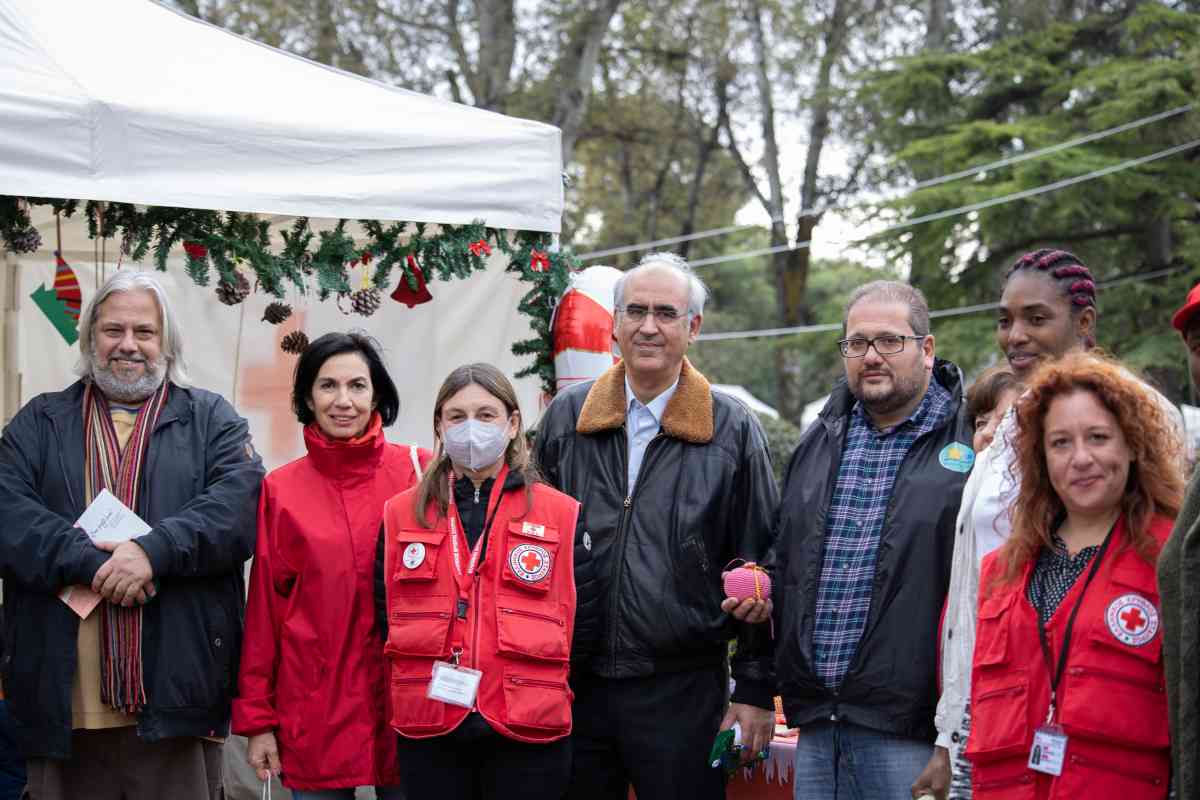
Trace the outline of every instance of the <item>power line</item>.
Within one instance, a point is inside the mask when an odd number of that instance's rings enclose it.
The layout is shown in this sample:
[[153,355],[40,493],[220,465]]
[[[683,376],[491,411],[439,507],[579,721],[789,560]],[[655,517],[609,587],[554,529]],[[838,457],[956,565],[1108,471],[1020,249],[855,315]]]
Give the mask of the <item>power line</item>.
[[[820,324],[742,331],[703,333],[698,336],[698,341],[718,341],[755,338],[764,338],[788,335],[841,330],[841,323]],[[1109,288],[1126,283],[1146,281],[1172,274],[1185,268],[1184,264],[1148,272],[1121,276],[1097,283],[1100,288]],[[990,302],[930,311],[929,318],[952,317],[993,310],[999,307],[999,302]]]
[[[1132,168],[1180,153],[1200,145],[1200,138],[1189,142],[1093,171],[1082,175],[1064,179],[1051,183],[951,209],[925,215],[886,227],[862,239],[844,242],[849,245],[860,244],[888,233],[947,218],[961,215],[1055,191]],[[776,246],[727,255],[696,260],[689,262],[692,267],[708,266],[748,258],[808,248],[813,242],[809,241]]]
[[[1184,105],[1079,137],[1025,153],[1007,157],[981,165],[919,182],[903,190],[902,194],[908,194],[992,170],[1048,155],[1115,135],[1192,111],[1196,104],[1189,103]],[[579,254],[578,258],[583,261],[597,260],[608,256],[640,251],[718,236],[751,228],[761,228],[759,223],[726,226],[634,244]],[[826,204],[813,209],[802,209],[796,216],[812,216],[830,211],[845,211],[856,207],[851,205]],[[783,222],[781,218],[772,218],[768,224]]]

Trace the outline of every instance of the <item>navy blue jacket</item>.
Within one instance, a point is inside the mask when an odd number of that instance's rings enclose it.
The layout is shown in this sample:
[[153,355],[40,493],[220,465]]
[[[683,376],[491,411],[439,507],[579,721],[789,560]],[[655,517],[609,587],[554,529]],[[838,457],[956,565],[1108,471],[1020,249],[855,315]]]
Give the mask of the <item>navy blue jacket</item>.
[[[143,607],[143,670],[148,703],[138,717],[138,734],[148,742],[174,736],[226,736],[238,665],[244,610],[244,563],[253,553],[258,495],[264,469],[252,446],[246,422],[219,394],[172,385],[149,444],[137,511],[153,530],[137,540],[151,562],[159,594]],[[82,381],[63,391],[37,396],[18,412],[0,437],[0,575],[3,579],[5,653],[0,664],[9,707],[25,757],[71,757],[71,684],[76,667],[79,618],[56,596],[63,587],[89,583],[109,555],[93,546],[85,533],[72,525],[84,510]]]

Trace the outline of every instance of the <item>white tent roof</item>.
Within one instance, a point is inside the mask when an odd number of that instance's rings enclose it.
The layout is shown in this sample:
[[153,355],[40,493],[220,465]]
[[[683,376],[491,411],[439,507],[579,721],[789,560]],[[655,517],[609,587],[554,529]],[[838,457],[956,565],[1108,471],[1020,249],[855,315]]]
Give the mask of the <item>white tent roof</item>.
[[732,396],[744,404],[752,411],[778,419],[779,415],[778,411],[773,407],[759,399],[742,385],[712,384],[711,389]]
[[144,204],[337,218],[391,219],[460,224],[479,219],[494,227],[559,232],[562,208],[560,131],[549,125],[507,117],[387,86],[302,59],[227,32],[147,0],[0,0],[0,194],[105,200]]

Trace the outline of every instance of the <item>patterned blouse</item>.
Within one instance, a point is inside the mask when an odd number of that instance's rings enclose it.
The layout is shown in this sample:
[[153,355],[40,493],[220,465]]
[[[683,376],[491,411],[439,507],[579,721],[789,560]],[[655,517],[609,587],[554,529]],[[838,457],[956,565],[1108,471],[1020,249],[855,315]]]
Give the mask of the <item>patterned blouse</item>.
[[1074,556],[1069,555],[1065,542],[1055,531],[1052,535],[1053,548],[1043,548],[1039,555],[1026,590],[1027,598],[1038,612],[1042,623],[1047,624],[1073,585],[1086,570],[1091,560],[1100,549],[1100,544],[1083,548]]

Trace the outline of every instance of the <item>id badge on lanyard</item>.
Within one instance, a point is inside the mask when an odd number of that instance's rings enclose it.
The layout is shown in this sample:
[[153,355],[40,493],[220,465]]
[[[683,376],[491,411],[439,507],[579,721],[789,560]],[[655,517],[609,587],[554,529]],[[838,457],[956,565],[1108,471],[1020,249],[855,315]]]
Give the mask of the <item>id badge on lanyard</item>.
[[1116,526],[1115,522],[1093,560],[1084,583],[1069,615],[1064,631],[1064,637],[1057,664],[1052,659],[1046,628],[1038,611],[1038,633],[1045,664],[1050,673],[1050,700],[1045,723],[1035,731],[1027,763],[1029,769],[1054,776],[1061,775],[1065,761],[1068,737],[1062,727],[1056,723],[1057,691],[1066,666],[1075,619],[1088,588],[1098,570]]
[[[488,518],[464,570],[462,562],[462,551],[466,541],[454,497],[454,476],[452,471],[448,477],[449,487],[449,502],[448,517],[455,579],[459,594],[456,604],[456,617],[461,620],[467,620],[471,593],[489,528],[499,507],[499,500]],[[463,648],[453,648],[452,662],[434,661],[427,697],[442,702],[470,709],[474,708],[483,672],[457,663]],[[505,467],[497,477],[496,481],[503,481],[507,471]]]

